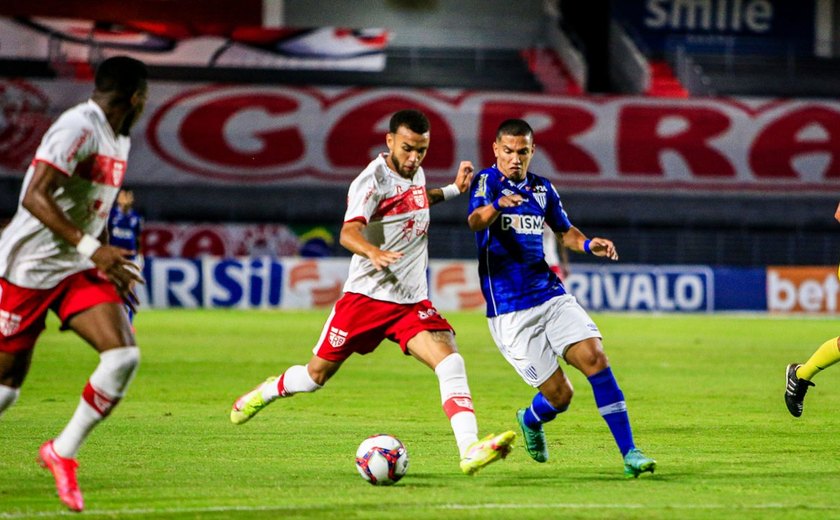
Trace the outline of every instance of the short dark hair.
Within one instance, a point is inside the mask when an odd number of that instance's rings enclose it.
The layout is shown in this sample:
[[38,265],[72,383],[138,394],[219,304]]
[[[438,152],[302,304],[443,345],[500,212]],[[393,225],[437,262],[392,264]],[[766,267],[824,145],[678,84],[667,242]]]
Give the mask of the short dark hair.
[[97,68],[95,76],[95,87],[97,91],[104,93],[115,93],[121,98],[129,98],[137,91],[145,87],[148,74],[145,63],[127,56],[115,56],[102,61]]
[[533,139],[533,130],[527,122],[521,119],[507,119],[500,124],[497,131],[496,138],[497,142],[503,135],[518,136],[531,136]]
[[418,134],[423,134],[430,131],[430,123],[427,117],[420,111],[412,109],[405,109],[394,113],[389,122],[389,133],[396,133],[400,127],[405,127]]

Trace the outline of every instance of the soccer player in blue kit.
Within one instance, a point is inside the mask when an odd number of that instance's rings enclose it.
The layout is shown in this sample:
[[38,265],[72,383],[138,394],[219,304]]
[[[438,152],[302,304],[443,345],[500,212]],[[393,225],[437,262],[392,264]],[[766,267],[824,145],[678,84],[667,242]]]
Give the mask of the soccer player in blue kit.
[[[133,208],[134,200],[133,190],[123,189],[118,193],[115,206],[111,210],[108,221],[108,232],[109,244],[130,251],[135,252],[127,258],[139,266],[140,271],[142,271],[142,261],[140,240],[142,231],[143,219]],[[125,307],[132,323],[135,311],[133,305],[126,304]]]
[[545,223],[561,238],[561,244],[572,251],[617,260],[618,254],[611,240],[596,237],[589,239],[570,222],[556,190],[548,180],[527,170],[535,150],[533,131],[525,120],[508,119],[499,126],[493,148],[497,163],[476,175],[471,185],[468,224],[476,236],[482,291],[487,303],[487,316],[491,334],[501,353],[527,383],[539,390],[528,407],[518,410],[517,419],[524,434],[526,451],[536,462],[547,462],[548,452],[543,425],[568,409],[574,389],[557,362],[559,356],[585,375],[592,386],[598,410],[606,422],[623,457],[625,478],[633,478],[655,469],[656,461],[644,455],[635,445],[623,394],[613,374],[601,343],[601,334],[596,325],[545,262],[543,247],[543,227]]

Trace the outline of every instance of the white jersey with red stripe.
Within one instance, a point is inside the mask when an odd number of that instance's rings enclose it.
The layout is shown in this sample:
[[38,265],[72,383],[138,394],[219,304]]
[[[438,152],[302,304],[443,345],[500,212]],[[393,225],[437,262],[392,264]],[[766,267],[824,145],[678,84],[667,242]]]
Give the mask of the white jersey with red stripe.
[[73,223],[87,234],[99,238],[106,224],[108,216],[124,177],[130,145],[129,137],[115,135],[102,110],[95,102],[89,100],[64,112],[47,131],[26,174],[16,214],[0,236],[0,276],[18,286],[37,289],[50,289],[68,276],[95,266],[79,254],[73,246],[57,236],[22,206],[23,195],[32,179],[37,162],[45,162],[66,175],[52,195],[56,203]]
[[428,298],[427,270],[428,262],[428,231],[430,219],[424,172],[419,167],[412,179],[405,179],[389,168],[386,162],[386,154],[379,154],[351,184],[348,195],[348,205],[344,221],[364,221],[367,225],[363,234],[369,242],[380,249],[404,253],[402,258],[378,272],[366,257],[354,254],[351,260],[349,275],[343,291],[362,294],[378,300],[403,304],[419,302]]

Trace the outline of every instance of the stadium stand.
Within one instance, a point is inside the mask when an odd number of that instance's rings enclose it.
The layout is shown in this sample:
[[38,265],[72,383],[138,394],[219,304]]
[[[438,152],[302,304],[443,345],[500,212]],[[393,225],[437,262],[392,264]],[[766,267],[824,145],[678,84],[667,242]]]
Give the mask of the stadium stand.
[[719,96],[812,97],[837,98],[840,93],[840,59],[799,56],[792,54],[775,55],[713,54],[683,52],[675,55],[675,66],[681,80],[693,95]]
[[[463,43],[464,34],[454,34],[451,26],[427,28],[433,36],[420,45],[421,30],[404,27],[392,43],[386,48],[386,66],[380,72],[340,70],[282,70],[151,66],[153,81],[190,81],[305,86],[336,86],[438,88],[507,92],[538,93],[553,96],[582,96],[597,103],[605,98],[593,96],[593,85],[604,86],[599,54],[583,48],[587,40],[579,36],[595,23],[599,32],[609,26],[609,10],[582,7],[580,2],[544,3],[551,8],[526,20],[513,19],[518,35],[529,35],[526,43],[495,42],[475,20],[486,20],[488,7],[481,3],[474,20],[463,19],[474,45]],[[827,264],[836,263],[837,239],[830,215],[837,198],[834,193],[732,192],[721,195],[698,193],[688,188],[652,192],[558,186],[576,222],[589,233],[610,236],[620,244],[623,258],[631,262],[738,265],[789,264],[794,263]],[[813,97],[837,98],[840,60],[828,58],[780,55],[759,58],[748,55],[690,52],[666,56],[649,51],[630,30],[628,38],[644,61],[635,70],[638,77],[623,76],[628,84],[609,85],[604,94],[631,92],[648,97],[679,98],[714,95]],[[224,190],[199,181],[182,191],[163,185],[145,184],[133,186],[148,220],[167,221],[329,223],[336,228],[342,217],[346,188],[332,185],[320,187],[320,196],[312,200],[305,187],[294,185],[227,185]],[[438,258],[472,258],[472,238],[464,226],[465,199],[434,208],[435,224],[429,253]],[[66,74],[84,74],[84,70],[39,60],[17,60],[0,62],[0,77],[50,78]],[[21,178],[0,176],[0,219],[13,213]],[[303,2],[290,1],[289,8],[310,9],[294,21],[313,18],[312,7]],[[570,20],[561,8],[566,4],[578,10]],[[612,57],[609,62],[616,66],[629,59]],[[465,2],[463,9],[478,9],[474,2]],[[440,10],[453,9],[452,4],[441,3]],[[785,208],[781,211],[767,212],[768,207]],[[576,28],[575,19],[587,22]],[[607,46],[594,51],[610,52]],[[540,143],[544,150],[553,143]]]

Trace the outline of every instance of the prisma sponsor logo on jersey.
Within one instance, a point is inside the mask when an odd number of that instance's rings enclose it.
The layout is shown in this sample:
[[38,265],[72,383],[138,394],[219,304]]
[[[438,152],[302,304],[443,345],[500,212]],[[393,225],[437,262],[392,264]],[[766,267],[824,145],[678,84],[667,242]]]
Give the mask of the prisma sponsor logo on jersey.
[[538,234],[542,236],[544,224],[544,217],[535,215],[501,214],[501,226],[502,230],[512,230],[519,234],[524,234],[533,235]]
[[838,310],[838,293],[840,293],[840,284],[836,267],[810,266],[799,266],[795,267],[768,267],[767,272],[767,302],[768,310],[772,312],[790,312],[833,313]]
[[649,311],[677,312],[712,311],[714,299],[713,294],[714,279],[712,271],[705,267],[668,267],[648,266],[595,268],[586,266],[575,266],[573,272],[567,277],[566,286],[569,292],[575,296],[584,307],[594,310]]
[[179,307],[194,308],[198,307],[267,308],[279,307],[282,301],[283,267],[280,261],[267,257],[232,259],[204,258],[200,259],[158,258],[147,258],[144,270],[147,285],[138,287],[141,304],[158,308]]

